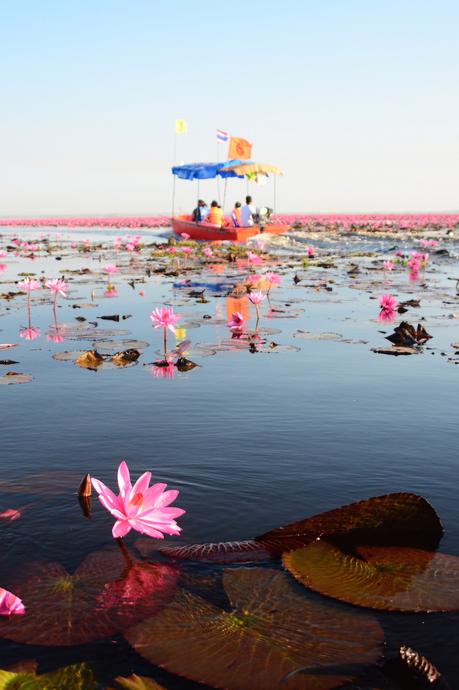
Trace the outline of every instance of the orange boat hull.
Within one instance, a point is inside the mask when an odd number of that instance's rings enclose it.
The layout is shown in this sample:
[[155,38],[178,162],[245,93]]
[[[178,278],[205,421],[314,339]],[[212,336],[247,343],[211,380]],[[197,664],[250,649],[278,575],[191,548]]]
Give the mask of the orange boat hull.
[[196,223],[192,221],[191,216],[180,216],[172,218],[172,228],[176,234],[186,233],[194,240],[220,241],[243,242],[249,238],[263,233],[261,232],[279,234],[289,231],[291,226],[287,225],[282,225],[268,224],[262,229],[256,225],[249,227],[238,227],[224,226],[222,227],[205,222],[201,223]]

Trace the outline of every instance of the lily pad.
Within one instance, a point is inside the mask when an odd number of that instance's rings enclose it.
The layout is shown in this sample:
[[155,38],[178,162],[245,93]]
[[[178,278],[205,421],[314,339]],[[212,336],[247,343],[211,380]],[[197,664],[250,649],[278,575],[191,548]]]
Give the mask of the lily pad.
[[98,690],[99,684],[95,681],[94,676],[89,666],[84,663],[74,665],[58,669],[52,672],[39,675],[31,672],[17,672],[0,670],[0,690]]
[[80,367],[90,369],[95,369],[102,365],[104,361],[104,359],[95,349],[93,350],[85,352],[76,358],[75,364]]
[[136,674],[132,674],[129,678],[121,677],[117,677],[115,680],[118,685],[127,690],[165,690],[164,686],[158,684],[157,682],[150,678],[139,676]]
[[254,541],[249,540],[247,541],[236,541],[212,543],[196,544],[181,546],[168,546],[160,547],[160,552],[170,557],[180,559],[219,563],[238,563],[270,560],[271,554],[258,543]]
[[34,379],[31,375],[10,371],[0,377],[0,385],[7,385],[22,384],[30,382]]
[[411,355],[420,354],[420,351],[412,347],[402,346],[391,346],[393,347],[388,347],[372,348],[372,352],[380,354],[383,354],[395,356],[406,356]]
[[459,611],[459,557],[405,547],[360,547],[355,550],[358,557],[349,554],[324,541],[318,540],[310,545],[284,555],[284,565],[297,579],[308,587],[325,595],[363,607],[386,610],[410,612]]
[[308,544],[319,538],[338,540],[343,544],[381,544],[414,546],[429,549],[435,548],[443,533],[440,521],[434,509],[424,498],[410,493],[396,493],[375,497],[320,514],[270,531],[254,539],[276,555]]
[[162,564],[136,563],[128,566],[120,551],[116,550],[94,552],[86,558],[71,576],[60,563],[38,563],[29,565],[23,577],[15,573],[14,584],[15,594],[24,600],[26,615],[21,617],[21,625],[15,620],[0,621],[0,636],[21,643],[51,646],[63,646],[83,644],[121,632],[158,610],[173,596],[177,577],[176,568]]
[[93,343],[93,348],[97,348],[99,350],[107,351],[111,351],[115,352],[124,350],[133,349],[142,350],[147,348],[151,344],[146,341],[139,340],[133,339],[119,339],[117,340],[98,340]]
[[[228,690],[301,690],[329,690],[352,680],[353,672],[321,674],[320,669],[323,665],[356,664],[373,664],[379,656],[384,634],[376,620],[341,608],[333,604],[310,599],[295,588],[284,574],[278,570],[242,568],[225,571],[222,581],[232,610],[225,610],[189,592],[181,591],[169,606],[156,616],[148,619],[127,632],[126,638],[137,651],[151,662],[177,674],[213,687]],[[307,671],[295,672],[307,667]]]

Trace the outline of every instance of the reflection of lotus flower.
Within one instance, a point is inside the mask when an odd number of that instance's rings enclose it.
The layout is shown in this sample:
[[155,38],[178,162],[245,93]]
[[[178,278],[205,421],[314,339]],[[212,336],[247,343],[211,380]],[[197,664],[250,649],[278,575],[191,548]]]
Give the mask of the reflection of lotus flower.
[[186,241],[190,239],[190,235],[188,233],[184,232],[179,234],[184,241]]
[[103,271],[108,274],[113,274],[119,272],[119,268],[115,265],[111,264],[108,264],[103,267]]
[[176,368],[174,362],[169,362],[165,365],[162,361],[152,367],[152,371],[155,378],[159,378],[172,379],[174,378],[176,372]]
[[280,275],[276,273],[272,272],[267,272],[264,277],[268,281],[270,288],[274,286],[276,286],[280,285],[281,281],[282,280]]
[[388,311],[392,311],[396,309],[398,305],[397,299],[389,294],[383,294],[379,299],[380,305],[382,310]]
[[409,267],[411,271],[416,272],[420,270],[421,264],[420,260],[416,257],[413,257],[408,263],[408,267]]
[[103,296],[107,298],[113,298],[118,296],[118,291],[117,291],[115,286],[113,285],[108,285],[106,291],[104,291]]
[[392,271],[394,267],[394,265],[392,261],[388,260],[386,261],[384,261],[383,264],[384,270],[388,271]]
[[47,341],[51,342],[60,343],[64,342],[65,338],[64,334],[65,332],[65,328],[59,326],[56,324],[47,334]]
[[419,280],[419,272],[417,271],[410,271],[408,275],[408,280],[411,282],[415,282]]
[[379,312],[378,320],[382,322],[390,322],[394,321],[397,316],[398,312],[394,309],[381,309],[380,314]]
[[238,311],[237,311],[233,313],[232,312],[231,319],[227,324],[228,327],[232,330],[238,330],[242,329],[243,326],[245,321],[244,316]]
[[4,615],[8,616],[12,614],[25,614],[25,608],[21,600],[15,595],[7,590],[0,588],[0,615]]
[[251,304],[257,305],[261,303],[266,297],[266,294],[265,294],[260,291],[255,291],[257,292],[251,292],[248,296],[249,300],[253,303]]
[[134,563],[128,567],[126,573],[118,580],[106,583],[103,590],[97,597],[97,609],[104,611],[111,609],[120,609],[120,607],[138,605],[143,602],[149,607],[155,599],[155,594],[162,594],[167,586],[171,586],[175,573],[174,569],[170,565],[145,563]]
[[7,509],[1,513],[0,514],[0,518],[5,519],[7,519],[11,521],[15,521],[21,517],[21,511],[16,509]]
[[176,490],[165,491],[167,485],[162,483],[153,484],[150,488],[151,473],[145,471],[132,487],[129,470],[126,462],[122,461],[118,470],[119,495],[117,496],[99,480],[92,478],[92,485],[99,495],[99,499],[102,504],[116,519],[112,532],[114,538],[125,537],[132,529],[156,538],[163,539],[165,534],[180,535],[181,529],[174,520],[185,513],[183,509],[169,507],[179,494]]
[[7,264],[0,264],[0,273],[3,273],[7,268]]
[[0,250],[0,258],[4,258],[7,257],[8,253],[8,252],[4,250]]
[[247,255],[248,262],[253,265],[261,265],[263,262],[262,258],[257,254],[252,252],[248,252]]
[[32,278],[27,277],[22,281],[18,282],[18,287],[21,292],[29,293],[36,290],[40,289],[42,287],[40,282]]
[[40,336],[41,332],[39,328],[34,327],[30,326],[31,327],[24,328],[19,331],[19,333],[20,337],[25,339],[28,340],[34,340]]

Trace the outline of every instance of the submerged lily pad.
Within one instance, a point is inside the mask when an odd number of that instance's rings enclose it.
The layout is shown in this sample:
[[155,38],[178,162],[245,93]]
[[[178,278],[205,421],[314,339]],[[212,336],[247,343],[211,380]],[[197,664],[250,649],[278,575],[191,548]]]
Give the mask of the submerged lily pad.
[[74,665],[58,669],[52,672],[39,675],[31,672],[17,672],[0,670],[0,690],[97,690],[100,686],[95,680],[91,668],[84,663]]
[[14,593],[22,599],[26,607],[26,615],[0,622],[0,636],[22,643],[52,646],[63,646],[83,644],[121,632],[161,608],[173,596],[177,576],[176,569],[163,564],[136,563],[128,567],[119,550],[95,552],[86,558],[71,576],[60,563],[38,563],[29,565],[23,578],[15,572]]
[[428,549],[435,548],[443,533],[440,521],[434,509],[424,498],[410,493],[396,493],[375,497],[320,514],[270,531],[254,539],[276,555],[308,544],[319,538],[338,540],[342,543],[359,544],[366,543],[415,546]]
[[151,662],[177,674],[213,687],[228,690],[300,690],[329,690],[352,680],[353,672],[332,671],[327,675],[320,674],[321,667],[345,664],[372,664],[379,656],[383,639],[382,629],[374,618],[344,610],[336,605],[312,600],[297,590],[283,573],[275,570],[243,568],[224,572],[223,582],[232,610],[224,610],[193,594],[181,591],[167,608],[128,631],[126,638],[137,651]]
[[284,555],[284,565],[297,579],[308,587],[325,595],[363,607],[388,610],[410,612],[452,611],[459,610],[459,557],[405,547],[360,547],[356,549],[357,557],[349,554],[324,541],[316,541],[310,545]]
[[30,382],[34,379],[31,375],[10,371],[0,377],[0,385],[7,385],[22,384]]
[[180,559],[219,563],[236,563],[260,561],[265,561],[271,558],[271,554],[258,543],[249,539],[248,541],[236,541],[212,543],[196,544],[181,546],[168,546],[160,547],[160,552],[170,557]]

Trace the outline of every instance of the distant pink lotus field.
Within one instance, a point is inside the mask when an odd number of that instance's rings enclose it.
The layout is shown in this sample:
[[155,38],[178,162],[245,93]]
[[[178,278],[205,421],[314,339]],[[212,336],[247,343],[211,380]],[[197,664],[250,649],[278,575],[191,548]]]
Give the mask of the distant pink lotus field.
[[[276,214],[273,219],[278,223],[290,224],[299,223],[308,227],[335,226],[348,231],[354,228],[364,228],[372,230],[416,230],[424,228],[451,228],[459,225],[459,214],[445,214]],[[7,227],[25,226],[42,227],[77,227],[150,228],[165,227],[170,225],[170,217],[163,215],[153,216],[117,217],[57,217],[0,219],[0,226]]]

